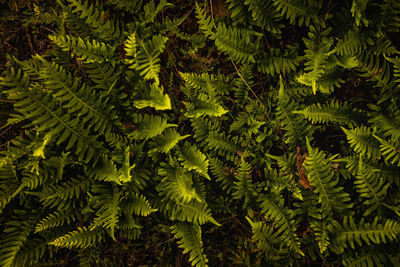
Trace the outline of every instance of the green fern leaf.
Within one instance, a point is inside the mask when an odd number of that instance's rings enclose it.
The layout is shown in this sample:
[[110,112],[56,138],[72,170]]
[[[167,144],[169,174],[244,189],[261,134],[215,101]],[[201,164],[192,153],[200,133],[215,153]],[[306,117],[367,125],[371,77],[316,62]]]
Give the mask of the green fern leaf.
[[136,130],[129,134],[133,137],[133,138],[141,140],[142,139],[147,139],[152,138],[160,134],[166,129],[170,127],[175,127],[179,125],[174,124],[170,124],[164,119],[162,117],[149,115],[147,114],[141,115],[143,114],[134,114],[133,118],[133,122],[137,128]]
[[376,159],[380,159],[382,154],[379,148],[379,142],[374,138],[370,128],[363,126],[352,129],[348,130],[342,127],[341,128],[345,133],[348,141],[350,145],[354,150],[355,152],[365,156],[374,160]]
[[292,211],[287,209],[285,210],[283,207],[283,201],[281,200],[278,201],[266,196],[260,198],[261,203],[260,205],[262,214],[266,214],[264,216],[273,222],[277,232],[280,234],[282,241],[286,243],[287,246],[295,252],[303,256],[304,254],[300,248],[300,243],[295,233],[295,221],[293,218],[294,216]]
[[201,237],[201,229],[199,225],[195,224],[185,223],[181,222],[170,227],[176,239],[180,239],[178,242],[179,246],[184,249],[183,254],[190,253],[190,257],[189,260],[193,266],[199,267],[202,266],[207,266],[208,259],[203,253],[203,247]]
[[239,166],[237,176],[236,174],[236,179],[234,183],[234,188],[233,197],[236,199],[240,199],[244,198],[244,207],[247,207],[247,205],[255,193],[254,186],[252,183],[251,176],[250,178],[251,172],[251,165],[247,162],[245,162],[242,156]]
[[178,144],[179,141],[184,139],[190,136],[191,135],[187,135],[181,136],[175,129],[171,128],[167,128],[163,133],[159,135],[154,138],[154,144],[155,146],[149,151],[149,155],[156,152],[167,153]]
[[130,215],[134,214],[140,216],[147,216],[152,213],[157,211],[159,209],[154,209],[144,195],[139,195],[135,194],[137,195],[131,195],[129,198],[122,201],[120,206],[122,211]]
[[382,139],[375,135],[373,135],[380,143],[380,150],[385,160],[391,164],[400,167],[400,144],[399,142],[387,141]]
[[159,87],[153,84],[149,86],[151,87],[151,89],[149,97],[149,99],[143,100],[138,100],[134,102],[135,107],[139,109],[141,109],[147,107],[152,107],[156,109],[157,110],[170,110],[171,108],[171,102],[169,97],[167,94],[163,95],[163,87],[159,88]]
[[71,209],[67,210],[61,211],[56,211],[50,214],[44,218],[40,220],[40,221],[35,227],[35,233],[41,232],[51,228],[57,227],[63,225],[64,223],[68,223],[69,224],[75,220],[76,213]]
[[307,138],[307,145],[308,155],[304,163],[306,173],[314,192],[318,194],[318,201],[321,205],[322,209],[322,218],[331,217],[335,211],[339,213],[343,213],[347,210],[352,207],[352,203],[347,203],[351,200],[348,193],[344,192],[343,187],[336,186],[339,182],[330,165],[329,161],[326,157],[325,153],[317,149],[312,148]]
[[103,232],[96,229],[90,230],[89,231],[86,227],[82,227],[63,236],[59,237],[52,241],[47,244],[52,245],[58,247],[75,248],[82,249],[93,246],[103,239]]
[[94,185],[92,191],[98,195],[93,196],[92,200],[94,204],[94,208],[97,209],[96,214],[97,215],[89,229],[92,232],[96,227],[101,226],[110,229],[110,236],[115,240],[114,232],[118,224],[120,209],[119,205],[121,193],[117,187],[110,188],[105,185],[96,184],[98,185]]
[[364,205],[369,206],[367,210],[365,210],[363,216],[367,216],[374,211],[382,206],[384,202],[386,195],[387,190],[391,183],[387,183],[383,178],[381,178],[377,172],[373,170],[369,170],[368,168],[364,168],[363,163],[361,155],[360,157],[357,174],[356,176],[357,180],[355,182],[357,190],[361,197],[365,198]]
[[[130,63],[134,63],[128,67],[134,70],[140,71],[140,75],[144,77],[144,79],[154,80],[157,87],[160,84],[158,74],[160,71],[160,60],[159,56],[161,52],[165,49],[165,45],[168,39],[167,37],[160,35],[156,35],[151,39],[147,41],[140,40],[142,39],[137,40],[138,48],[136,53],[134,53],[133,48],[128,48],[127,52],[130,54],[136,55],[133,59],[128,61]],[[132,39],[129,40],[132,42]]]
[[400,225],[398,222],[391,220],[385,220],[384,224],[378,224],[378,217],[371,223],[365,223],[361,222],[358,226],[354,221],[353,217],[345,217],[343,222],[343,226],[335,221],[329,226],[329,230],[333,235],[332,243],[335,247],[334,248],[340,253],[349,246],[353,249],[355,249],[355,244],[363,247],[364,243],[369,246],[374,243],[377,244],[385,243],[388,241],[392,241],[399,237],[400,231]]
[[206,156],[202,153],[194,146],[192,146],[189,142],[185,142],[180,151],[179,158],[180,162],[181,161],[183,166],[190,171],[190,170],[194,170],[209,180],[211,180],[210,176],[208,174],[208,168],[209,162]]
[[156,188],[161,194],[165,198],[162,198],[166,201],[172,199],[178,202],[183,203],[187,203],[193,200],[193,199],[202,202],[193,185],[192,175],[188,172],[177,166],[173,167],[171,166],[165,165],[158,170],[158,174],[163,177],[164,177],[161,181]]

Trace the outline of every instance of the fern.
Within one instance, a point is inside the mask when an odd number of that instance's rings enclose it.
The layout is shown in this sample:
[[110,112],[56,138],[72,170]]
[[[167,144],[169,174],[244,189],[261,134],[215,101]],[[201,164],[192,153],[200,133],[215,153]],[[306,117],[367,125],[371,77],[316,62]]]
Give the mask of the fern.
[[286,138],[285,143],[293,143],[298,144],[304,140],[304,132],[307,132],[306,126],[304,120],[299,116],[294,115],[293,112],[295,108],[295,104],[289,96],[285,92],[285,88],[281,79],[280,84],[278,99],[277,108],[276,112],[277,120],[281,123],[282,127],[285,131],[284,137]]
[[69,223],[75,219],[73,218],[77,215],[71,210],[67,210],[63,212],[56,211],[50,214],[44,218],[36,225],[35,230],[36,234],[38,232],[44,231],[48,229],[60,226],[64,224],[65,222],[69,224]]
[[165,166],[164,168],[160,168],[158,172],[159,176],[165,177],[156,188],[160,191],[163,196],[165,201],[168,201],[168,199],[172,199],[178,202],[187,203],[192,200],[202,201],[198,194],[193,186],[193,182],[192,175],[188,172],[178,167]]
[[280,11],[282,15],[289,19],[290,23],[293,24],[297,22],[300,26],[304,24],[308,26],[311,22],[318,23],[318,12],[322,5],[322,1],[316,0],[300,1],[302,0],[273,0],[274,4],[279,11]]
[[140,75],[147,79],[151,79],[155,81],[155,85],[158,86],[159,84],[159,79],[158,74],[160,71],[160,60],[159,56],[163,51],[165,49],[165,45],[168,39],[167,37],[160,35],[156,35],[151,39],[146,41],[139,39],[135,43],[133,37],[131,36],[125,49],[128,56],[134,56],[130,60],[129,57],[127,63],[130,65],[129,68],[134,69],[140,71]]
[[307,119],[313,123],[328,123],[341,124],[345,125],[352,126],[358,125],[359,122],[363,120],[362,113],[352,108],[347,103],[341,104],[337,102],[333,102],[323,105],[319,104],[315,104],[307,107],[302,110],[294,111],[292,113],[301,114]]
[[167,94],[163,95],[163,87],[159,88],[159,87],[155,85],[151,85],[150,96],[149,94],[149,99],[143,100],[136,100],[134,104],[136,108],[141,109],[149,106],[154,108],[157,110],[166,110],[171,109],[171,102],[169,97]]
[[89,230],[85,227],[83,227],[59,237],[52,241],[47,244],[52,245],[53,245],[57,247],[61,247],[72,248],[74,247],[82,249],[85,248],[90,247],[94,245],[101,240],[102,240],[102,235],[103,237],[102,231],[96,229],[95,231],[91,230]]
[[282,51],[277,48],[271,48],[270,53],[262,55],[264,56],[257,60],[257,68],[262,72],[269,74],[273,76],[276,73],[289,73],[295,71],[300,62],[299,57],[297,53],[297,47],[289,47]]
[[196,147],[191,145],[187,142],[185,142],[180,152],[179,160],[182,161],[182,165],[187,169],[190,171],[190,170],[194,170],[206,178],[210,180],[210,176],[208,174],[208,167],[209,163],[205,155],[200,152]]
[[99,2],[96,0],[96,5],[90,5],[88,1],[83,2],[83,0],[68,0],[69,4],[68,6],[72,13],[78,13],[80,17],[84,19],[86,24],[96,33],[99,38],[106,41],[117,40],[121,37],[121,31],[118,25],[111,20],[104,20],[106,15],[103,11],[99,11],[95,6],[99,6]]
[[343,191],[343,187],[337,186],[338,180],[330,166],[329,161],[326,157],[325,153],[315,148],[312,148],[308,140],[307,141],[308,156],[304,162],[306,173],[314,192],[318,194],[318,201],[321,205],[321,210],[322,218],[331,217],[335,212],[342,213],[342,214],[352,207],[352,203],[348,203],[350,200],[349,194]]
[[365,244],[369,246],[374,243],[377,244],[384,243],[392,241],[398,237],[400,230],[400,225],[396,221],[390,220],[386,220],[383,224],[379,224],[377,218],[371,223],[365,223],[361,222],[358,226],[352,217],[345,217],[342,226],[337,222],[335,222],[329,227],[329,231],[333,234],[334,238],[332,239],[332,243],[333,243],[337,252],[341,252],[348,247],[355,249],[355,245],[362,246]]
[[[22,220],[22,218],[18,218],[21,219],[17,221],[13,220],[8,222],[8,227],[4,230],[7,234],[6,238],[2,239],[0,244],[0,264],[7,267],[12,266],[15,259],[18,253],[24,244],[28,239],[32,226],[29,222],[29,220]],[[23,211],[21,215],[27,215]]]
[[390,185],[390,183],[385,184],[384,179],[380,178],[375,172],[367,169],[364,169],[362,159],[360,155],[360,159],[355,183],[357,190],[361,197],[365,198],[364,205],[370,207],[364,212],[364,216],[368,216],[372,212],[381,207],[386,195],[387,190]]
[[374,139],[373,134],[369,128],[364,127],[360,127],[349,130],[342,127],[342,129],[345,133],[348,141],[351,146],[355,151],[361,155],[365,155],[368,158],[377,159],[381,159],[381,153],[379,149],[379,145],[378,140]]
[[201,237],[201,229],[199,225],[187,223],[179,223],[171,226],[172,233],[178,241],[179,246],[184,249],[183,253],[185,254],[189,252],[190,256],[189,260],[193,266],[207,266],[208,261],[207,257],[203,253],[203,247]]
[[308,34],[308,39],[302,38],[308,50],[305,50],[307,62],[305,64],[305,71],[308,71],[296,79],[301,83],[310,86],[313,88],[313,92],[315,95],[318,89],[325,93],[328,91],[325,87],[317,87],[317,83],[325,72],[330,50],[332,43],[332,39],[325,37],[329,34],[329,30],[326,30],[320,33],[319,33],[315,27],[310,26],[310,30]]
[[134,114],[133,118],[132,119],[137,129],[131,133],[130,134],[133,138],[140,139],[145,139],[152,138],[160,134],[166,129],[170,127],[174,127],[178,125],[174,124],[171,124],[167,123],[167,121],[161,117],[157,116]]
[[80,37],[71,36],[67,35],[50,35],[49,38],[52,41],[64,51],[71,51],[80,60],[82,60],[88,63],[92,63],[96,62],[101,63],[107,61],[114,61],[116,47],[93,39],[91,40],[87,39],[85,40]]
[[120,204],[121,208],[125,213],[130,215],[134,214],[140,216],[147,216],[151,214],[152,213],[157,211],[157,209],[154,209],[144,195],[132,195],[127,199],[126,199]]
[[89,229],[92,230],[99,226],[102,226],[106,228],[110,229],[110,236],[115,240],[114,232],[118,224],[120,209],[119,203],[121,194],[116,187],[112,188],[112,189],[107,186],[99,185],[94,185],[92,191],[98,195],[93,196],[92,200],[94,209],[97,209],[96,213],[97,215]]
[[396,166],[400,167],[400,146],[399,142],[386,141],[382,139],[375,135],[374,136],[380,143],[380,150],[385,160]]
[[254,187],[252,183],[251,178],[249,177],[251,174],[251,165],[243,160],[243,158],[241,158],[241,159],[236,177],[236,181],[234,183],[234,188],[233,197],[237,199],[241,199],[244,198],[244,206],[246,207],[253,196],[255,192],[254,191]]
[[217,48],[223,52],[227,53],[233,60],[239,63],[255,63],[254,55],[257,51],[258,47],[258,42],[251,35],[258,35],[257,33],[251,32],[244,29],[229,27],[225,27],[227,26],[223,23],[218,24],[215,40],[215,44]]
[[273,222],[275,227],[280,235],[283,242],[292,250],[301,255],[305,255],[300,249],[300,244],[298,238],[295,234],[295,221],[293,218],[293,212],[290,210],[284,210],[282,201],[278,201],[267,197],[260,198],[261,204],[260,202],[261,212],[266,215],[264,216]]
[[163,133],[159,135],[154,138],[154,146],[149,152],[149,153],[158,152],[167,153],[177,145],[179,141],[189,137],[191,135],[187,135],[181,136],[175,129],[171,128],[167,128]]

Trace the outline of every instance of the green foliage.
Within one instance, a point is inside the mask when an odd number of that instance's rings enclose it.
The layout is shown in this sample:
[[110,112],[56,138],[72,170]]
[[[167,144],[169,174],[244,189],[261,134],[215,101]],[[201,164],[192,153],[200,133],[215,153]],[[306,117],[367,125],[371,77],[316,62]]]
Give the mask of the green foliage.
[[[21,7],[28,17],[7,17],[6,21],[23,20],[26,25],[15,32],[34,55],[9,49],[12,42],[0,35],[5,44],[1,50],[11,55],[1,55],[0,100],[0,266],[64,266],[172,265],[189,263],[193,266],[337,266],[399,266],[400,166],[400,64],[398,42],[400,7],[396,0],[323,1],[319,0],[248,0],[200,1],[58,0],[47,10],[50,1],[29,1]],[[44,41],[47,51],[29,45],[42,35],[41,30],[51,34]],[[31,32],[29,26],[38,23],[46,26]]]
[[331,167],[330,168],[329,157],[327,160],[325,153],[315,148],[312,148],[308,140],[307,141],[308,156],[305,162],[305,171],[312,187],[314,188],[314,192],[318,194],[318,201],[321,205],[321,212],[322,218],[331,217],[334,213],[345,214],[347,209],[351,208],[353,204],[347,203],[351,200],[349,194],[345,192],[343,187],[338,186],[338,179],[335,175]]
[[178,243],[180,247],[184,249],[183,254],[190,252],[190,256],[189,260],[193,266],[207,266],[208,258],[203,254],[203,250],[201,238],[201,229],[199,225],[186,223],[178,223],[171,227],[173,233],[176,239],[179,239]]

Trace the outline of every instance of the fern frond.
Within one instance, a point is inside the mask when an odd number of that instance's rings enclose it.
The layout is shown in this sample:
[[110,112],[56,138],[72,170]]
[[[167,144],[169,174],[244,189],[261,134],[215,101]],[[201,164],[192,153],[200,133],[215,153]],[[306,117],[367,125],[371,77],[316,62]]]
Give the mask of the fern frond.
[[163,197],[164,201],[167,201],[171,199],[177,202],[187,203],[193,200],[202,201],[198,194],[193,186],[193,182],[192,175],[188,172],[177,166],[173,167],[165,164],[163,167],[158,170],[158,174],[163,177],[164,177],[161,181],[156,188],[160,193]]
[[271,48],[268,53],[263,53],[259,59],[256,59],[258,71],[269,74],[273,76],[276,72],[277,74],[284,73],[290,73],[291,71],[295,71],[300,62],[300,57],[298,56],[297,47],[288,47],[282,51],[278,48]]
[[140,216],[147,216],[152,213],[157,211],[159,209],[154,209],[144,195],[135,195],[131,194],[129,198],[122,200],[121,205],[120,203],[121,209],[126,214],[130,215],[134,214]]
[[116,60],[115,54],[116,46],[112,46],[108,44],[98,41],[94,39],[82,39],[81,37],[77,37],[68,35],[54,34],[56,35],[49,35],[49,39],[63,50],[68,52],[70,51],[80,60],[84,61],[88,63],[92,63],[97,62],[97,63],[108,62],[108,61],[112,62]]
[[115,87],[115,83],[119,80],[119,77],[121,73],[121,70],[109,62],[105,62],[101,63],[96,62],[94,63],[84,63],[85,71],[90,79],[95,83],[94,88],[98,88],[105,91],[109,92]]
[[286,143],[300,144],[300,143],[304,142],[304,138],[307,134],[308,128],[307,130],[306,122],[299,116],[294,114],[293,112],[296,106],[294,102],[285,92],[282,79],[281,78],[276,113],[277,121],[283,126],[281,126],[285,131],[284,135]]
[[269,225],[265,222],[261,221],[257,221],[253,220],[247,216],[246,217],[246,218],[250,225],[252,230],[253,235],[252,236],[252,240],[257,243],[257,247],[267,252],[271,249],[273,245],[280,244],[284,238],[284,236],[280,236],[280,232],[275,230],[273,226]]
[[[79,113],[76,115],[84,117],[83,123],[87,123],[87,127],[104,135],[108,135],[112,131],[115,126],[114,122],[118,118],[115,113],[113,105],[107,103],[107,99],[104,94],[94,94],[87,91],[92,91],[84,84],[81,85],[79,80],[73,79],[71,74],[67,74],[65,70],[60,66],[54,63],[50,63],[39,56],[37,56],[42,62],[42,66],[39,77],[42,79],[44,84],[47,88],[52,90],[52,94],[57,101],[61,102],[63,107],[69,110],[69,114]],[[67,136],[62,136],[57,142],[62,143]]]
[[89,230],[92,231],[97,227],[100,226],[110,229],[110,236],[115,240],[114,232],[118,224],[120,209],[119,205],[120,201],[121,192],[119,192],[118,188],[114,186],[111,188],[106,185],[97,184],[92,186],[92,191],[97,195],[94,195],[91,201],[94,203],[94,208],[97,209],[96,213],[96,217],[93,222]]
[[169,201],[169,202],[164,204],[160,209],[164,211],[168,215],[171,220],[176,220],[199,224],[202,225],[208,222],[210,222],[217,226],[222,226],[212,217],[211,212],[205,201],[200,202],[194,199],[193,198],[190,202],[186,203]]
[[132,120],[137,129],[131,133],[129,135],[136,139],[147,139],[152,138],[162,133],[166,129],[170,127],[175,127],[179,125],[174,124],[170,124],[163,118],[159,116],[150,115],[146,114],[142,115],[143,114],[134,114]]
[[156,16],[162,9],[168,6],[172,6],[172,4],[167,2],[166,0],[162,0],[156,5],[154,1],[155,0],[151,0],[143,6],[144,14],[144,22],[147,23],[154,23]]
[[215,157],[207,157],[209,158],[210,168],[211,173],[216,177],[216,182],[220,183],[222,188],[226,193],[230,194],[233,190],[234,184],[234,180],[229,174],[227,171],[228,167],[225,166],[224,161],[221,160]]
[[35,227],[35,233],[36,233],[47,230],[48,229],[64,225],[64,223],[68,223],[75,221],[75,219],[76,213],[71,209],[67,209],[69,210],[57,211],[53,212],[48,215],[44,218],[40,220],[38,224]]
[[155,85],[156,84],[152,84],[151,83],[150,88],[149,98],[144,100],[137,100],[134,102],[134,106],[139,109],[141,109],[147,107],[152,107],[156,109],[157,110],[170,110],[171,108],[171,102],[169,97],[168,94],[163,94],[163,88],[161,85],[160,87]]
[[379,138],[378,136],[374,135],[375,138],[379,141],[380,145],[380,150],[384,159],[391,164],[396,165],[394,166],[400,167],[400,142],[395,142],[388,140],[389,141]]
[[228,111],[219,103],[218,99],[212,97],[206,94],[203,93],[198,95],[196,100],[193,102],[188,102],[184,101],[183,103],[185,104],[186,108],[185,116],[189,118],[197,118],[205,115],[212,116],[216,116],[218,117],[223,115],[227,113]]
[[327,223],[324,222],[314,221],[309,223],[312,230],[315,235],[316,241],[318,242],[318,246],[320,250],[320,253],[323,254],[328,248],[330,244],[330,240],[329,240]]
[[73,147],[75,147],[75,153],[80,161],[89,162],[93,160],[94,164],[97,160],[96,154],[104,151],[102,144],[97,141],[97,136],[91,135],[88,128],[84,129],[84,125],[79,117],[72,117],[71,114],[66,113],[64,109],[60,108],[53,97],[47,93],[43,92],[42,88],[38,87],[27,88],[17,87],[6,91],[10,99],[17,101],[15,108],[20,113],[27,119],[31,120],[31,125],[38,126],[38,131],[46,133],[48,137],[59,135],[60,137],[57,142],[59,144],[66,143],[65,150],[69,150]]
[[127,63],[130,65],[129,68],[134,69],[140,72],[140,75],[144,77],[144,79],[151,80],[151,79],[155,81],[155,85],[158,86],[160,82],[159,81],[158,73],[160,72],[160,60],[159,56],[163,51],[165,49],[168,38],[161,35],[157,35],[153,36],[153,38],[146,41],[140,39],[136,39],[137,46],[135,45],[131,35],[128,40],[128,45],[125,50],[129,56],[135,56],[132,58],[128,57]]
[[99,243],[103,238],[103,232],[97,229],[89,230],[85,227],[80,228],[80,227],[76,230],[68,233],[63,236],[61,236],[52,241],[47,244],[52,245],[58,247],[75,248],[82,249],[87,248]]
[[258,46],[258,41],[252,35],[258,34],[245,29],[235,27],[227,26],[223,23],[219,23],[217,29],[216,37],[215,42],[216,47],[221,51],[228,54],[234,61],[245,64],[248,63],[255,63],[254,54],[258,53],[257,52]]
[[363,126],[352,129],[348,130],[342,127],[342,129],[345,133],[348,141],[350,145],[354,150],[357,153],[364,155],[368,158],[375,159],[381,159],[381,153],[379,149],[379,142],[374,138],[370,128]]
[[[253,20],[257,26],[262,28],[273,34],[280,34],[282,25],[279,23],[279,19],[280,15],[278,10],[274,7],[272,1],[254,0],[244,0],[244,4],[248,6],[248,10],[251,14]],[[231,17],[234,18],[233,12]]]
[[363,199],[365,197],[364,205],[369,207],[364,212],[363,216],[367,216],[373,212],[377,209],[381,207],[384,202],[386,195],[387,190],[390,184],[379,176],[375,171],[364,168],[363,163],[361,155],[360,158],[355,183],[357,191]]
[[208,261],[207,257],[203,253],[203,246],[201,238],[201,230],[200,225],[183,222],[171,226],[172,233],[177,240],[180,247],[184,249],[183,254],[190,253],[190,256],[189,260],[193,266],[199,267],[202,266],[207,266]]
[[353,0],[351,10],[352,16],[354,17],[356,26],[359,27],[361,22],[363,23],[365,27],[368,27],[369,21],[366,17],[365,12],[369,0]]
[[301,83],[312,87],[315,95],[318,89],[325,93],[328,91],[321,86],[317,87],[317,82],[325,72],[325,69],[327,66],[329,56],[330,48],[333,42],[332,38],[327,37],[330,30],[326,30],[320,33],[317,30],[314,26],[310,26],[310,30],[308,34],[308,38],[302,38],[307,48],[305,51],[305,57],[307,60],[305,64],[305,69],[306,73],[297,77],[297,80]]
[[372,249],[365,250],[361,250],[361,252],[354,255],[353,253],[347,256],[343,257],[342,262],[343,266],[361,267],[366,266],[384,266],[388,264],[386,260],[386,256],[380,251],[376,249],[372,248]]
[[119,26],[110,19],[105,20],[106,15],[104,12],[102,7],[97,0],[92,6],[87,0],[68,0],[69,4],[68,7],[72,13],[78,13],[80,18],[84,19],[85,23],[95,32],[97,37],[103,40],[108,41],[115,41],[121,38],[122,33]]
[[339,182],[332,169],[331,165],[324,152],[320,151],[316,148],[312,148],[307,138],[307,145],[308,155],[304,163],[306,173],[314,192],[318,194],[318,201],[321,205],[322,209],[322,218],[331,217],[336,212],[343,213],[353,206],[349,201],[351,200],[349,194],[344,191],[342,187],[337,186]]
[[246,103],[246,102],[248,98],[248,93],[249,91],[248,84],[250,87],[254,84],[253,77],[252,69],[251,65],[247,64],[242,64],[239,70],[242,76],[247,83],[247,84],[239,77],[235,79],[235,86],[233,87],[234,93],[235,98],[236,98],[238,103]]
[[190,136],[191,135],[187,135],[181,136],[175,129],[171,128],[167,128],[164,132],[154,138],[154,147],[148,152],[151,154],[156,152],[167,153],[178,144],[179,141],[184,139]]
[[192,93],[196,95],[202,93],[206,93],[210,96],[215,97],[219,97],[219,94],[226,94],[230,89],[231,84],[230,84],[228,79],[223,75],[217,75],[205,73],[198,74],[194,73],[184,73],[180,72],[181,76],[185,82],[186,86],[190,87],[193,91]]
[[353,126],[358,125],[359,122],[363,120],[364,114],[354,109],[346,103],[341,104],[335,101],[333,101],[330,103],[322,105],[319,103],[311,105],[302,110],[293,111],[293,113],[302,114],[305,118],[313,123],[313,124],[318,123],[332,123],[340,125],[344,125]]
[[400,138],[400,111],[398,111],[393,113],[389,116],[382,114],[380,114],[370,119],[369,122],[373,123],[373,125],[378,131],[383,132],[384,136],[388,136],[389,137],[393,140],[399,140]]
[[244,161],[242,156],[239,166],[237,174],[235,178],[233,196],[236,199],[240,199],[244,198],[244,207],[247,207],[248,204],[251,199],[254,195],[255,193],[255,189],[250,176],[251,174],[251,165],[247,162]]
[[181,161],[183,166],[190,171],[190,170],[194,170],[206,178],[210,180],[211,180],[210,176],[208,174],[208,168],[209,162],[206,156],[202,152],[198,150],[196,146],[192,146],[189,142],[185,142],[180,151],[179,156],[179,161]]
[[338,41],[333,51],[342,56],[355,56],[368,47],[368,45],[373,44],[372,33],[368,31],[364,31],[350,30],[344,35],[344,37]]
[[237,152],[242,150],[240,146],[237,145],[240,144],[242,140],[237,136],[226,135],[217,131],[211,131],[208,135],[205,141],[206,142],[206,146],[211,150],[215,151],[218,155],[223,156],[227,159],[231,161],[233,161],[234,158]]
[[367,223],[361,222],[357,225],[352,217],[345,217],[342,225],[335,221],[329,226],[329,231],[333,236],[332,240],[332,244],[337,252],[342,253],[348,246],[355,250],[355,243],[359,246],[367,245],[369,246],[374,243],[376,244],[380,244],[392,241],[398,238],[400,233],[400,224],[393,220],[385,220],[383,224],[378,223],[378,217],[371,223]]
[[66,209],[72,204],[71,200],[79,198],[82,192],[87,193],[91,185],[92,181],[82,176],[78,176],[78,178],[70,178],[70,180],[59,185],[50,185],[45,187],[39,195],[41,201],[43,205],[52,208],[57,207]]
[[394,81],[391,77],[391,69],[387,60],[380,60],[379,56],[372,53],[368,53],[364,52],[366,53],[360,54],[357,58],[359,65],[359,69],[361,73],[360,76],[364,77],[369,78],[368,81],[374,82],[376,88],[380,88],[380,95],[379,99],[378,104],[382,103],[391,97],[393,92],[393,88],[396,86]]
[[26,241],[27,241],[30,234],[33,226],[25,218],[23,219],[19,218],[18,222],[14,220],[7,223],[7,228],[3,231],[7,234],[4,239],[0,239],[0,265],[5,267],[9,267],[14,266],[14,261],[18,253]]
[[213,28],[215,25],[213,20],[210,15],[208,17],[205,11],[205,10],[198,5],[197,0],[196,3],[196,17],[198,20],[199,28],[207,38],[214,39],[216,34],[213,30]]
[[294,216],[293,211],[283,208],[283,200],[276,200],[266,196],[264,196],[259,200],[261,201],[260,205],[262,214],[273,223],[276,230],[280,235],[281,241],[287,244],[285,245],[295,252],[303,256],[304,254],[300,248],[300,243],[298,238],[295,233],[296,232]]
[[307,26],[309,26],[311,22],[318,24],[318,13],[322,6],[322,1],[316,0],[307,1],[291,0],[273,0],[275,7],[280,11],[282,16],[284,16],[289,20],[291,24],[295,24],[296,21],[300,27],[304,24]]

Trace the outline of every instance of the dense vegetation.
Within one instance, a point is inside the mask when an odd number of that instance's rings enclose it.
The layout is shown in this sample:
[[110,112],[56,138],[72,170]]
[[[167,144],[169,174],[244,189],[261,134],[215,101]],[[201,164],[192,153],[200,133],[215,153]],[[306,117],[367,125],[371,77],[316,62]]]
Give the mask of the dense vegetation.
[[108,0],[8,1],[0,0],[3,51],[0,57],[1,118],[0,199],[0,266],[136,266],[142,264],[161,266],[286,266],[313,265],[336,266],[400,266],[400,46],[400,2],[396,0],[236,0],[191,1],[177,0]]

